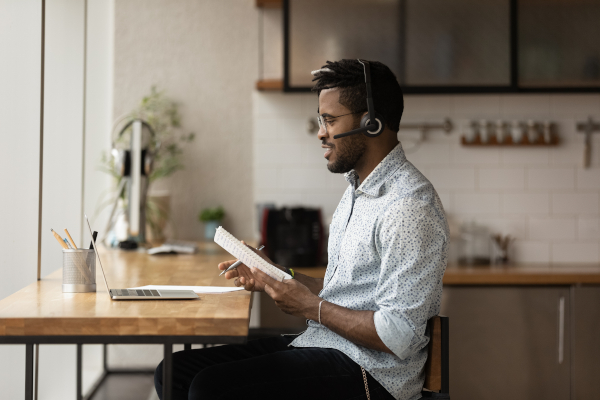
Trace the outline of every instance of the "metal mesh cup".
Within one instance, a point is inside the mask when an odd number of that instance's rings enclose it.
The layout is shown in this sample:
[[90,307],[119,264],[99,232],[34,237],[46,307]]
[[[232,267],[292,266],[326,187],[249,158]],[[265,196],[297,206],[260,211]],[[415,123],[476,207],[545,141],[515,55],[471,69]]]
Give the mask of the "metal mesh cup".
[[96,256],[93,249],[63,249],[63,280],[62,291],[71,293],[78,292],[96,292]]

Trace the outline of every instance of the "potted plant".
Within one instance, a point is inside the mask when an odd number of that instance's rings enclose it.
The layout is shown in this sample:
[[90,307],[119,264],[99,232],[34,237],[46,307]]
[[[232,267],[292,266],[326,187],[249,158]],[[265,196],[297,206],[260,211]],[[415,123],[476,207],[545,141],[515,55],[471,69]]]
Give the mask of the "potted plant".
[[[183,151],[184,147],[194,140],[195,133],[182,133],[181,118],[179,111],[179,105],[153,86],[149,94],[143,98],[138,106],[129,113],[118,119],[115,128],[119,128],[136,119],[145,121],[151,126],[155,133],[148,145],[152,155],[152,165],[145,191],[157,180],[170,176],[175,172],[184,168]],[[146,218],[146,222],[155,241],[165,240],[163,230],[169,217],[169,199],[159,198],[155,196],[146,197],[144,192]],[[103,153],[100,169],[115,177],[115,188],[118,187],[123,178],[117,167],[113,152]],[[117,137],[113,137],[114,150],[128,148],[130,141],[131,127]],[[108,200],[103,200],[97,212],[107,206],[112,205],[116,200],[112,193]],[[116,195],[122,198],[124,205],[127,201],[127,196],[123,192]]]
[[216,233],[217,228],[225,216],[225,212],[222,206],[214,208],[208,208],[204,209],[200,212],[198,217],[200,221],[204,223],[205,231],[205,240],[213,240]]

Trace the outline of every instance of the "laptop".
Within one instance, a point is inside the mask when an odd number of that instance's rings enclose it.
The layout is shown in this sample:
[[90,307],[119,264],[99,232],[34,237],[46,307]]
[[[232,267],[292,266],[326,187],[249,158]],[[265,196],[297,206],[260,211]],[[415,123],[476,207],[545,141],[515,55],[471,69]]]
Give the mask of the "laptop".
[[100,257],[87,215],[85,215],[85,218],[92,237],[92,241],[96,256],[99,263],[103,278],[109,295],[112,300],[163,300],[186,299],[199,299],[199,296],[193,290],[163,290],[129,289],[110,289],[107,282]]

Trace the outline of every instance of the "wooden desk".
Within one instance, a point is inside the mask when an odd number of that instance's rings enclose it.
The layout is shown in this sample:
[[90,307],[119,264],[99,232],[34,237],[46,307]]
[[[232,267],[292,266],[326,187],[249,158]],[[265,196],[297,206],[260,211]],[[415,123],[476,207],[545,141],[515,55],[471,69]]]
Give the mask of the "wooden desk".
[[[243,343],[247,340],[251,298],[250,293],[245,291],[220,294],[201,294],[199,300],[160,300],[116,301],[109,298],[97,264],[97,293],[62,293],[62,269],[0,301],[0,343],[26,344],[26,399],[32,399],[33,375],[33,344],[70,343],[78,344],[78,361],[80,357],[81,344],[96,343],[152,343],[163,344],[165,349],[165,399],[170,399],[172,345],[176,343]],[[233,258],[214,243],[201,244],[201,251],[194,255],[177,255],[149,256],[144,253],[102,249],[100,251],[108,282],[111,288],[121,288],[156,284],[206,286],[233,286],[232,282],[218,276],[217,263]]]

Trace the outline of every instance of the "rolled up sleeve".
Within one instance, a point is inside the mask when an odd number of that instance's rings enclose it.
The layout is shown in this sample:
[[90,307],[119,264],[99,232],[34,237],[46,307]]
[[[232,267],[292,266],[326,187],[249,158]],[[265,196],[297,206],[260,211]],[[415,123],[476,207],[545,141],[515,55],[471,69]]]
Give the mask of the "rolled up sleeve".
[[381,258],[381,270],[376,290],[376,301],[378,309],[374,315],[374,322],[377,333],[385,345],[399,358],[404,359],[422,349],[428,342],[425,332],[427,320],[440,310],[432,309],[434,304],[438,304],[441,296],[443,274],[446,266],[448,232],[445,220],[429,203],[413,198],[396,199],[390,206],[376,228],[377,248]]

